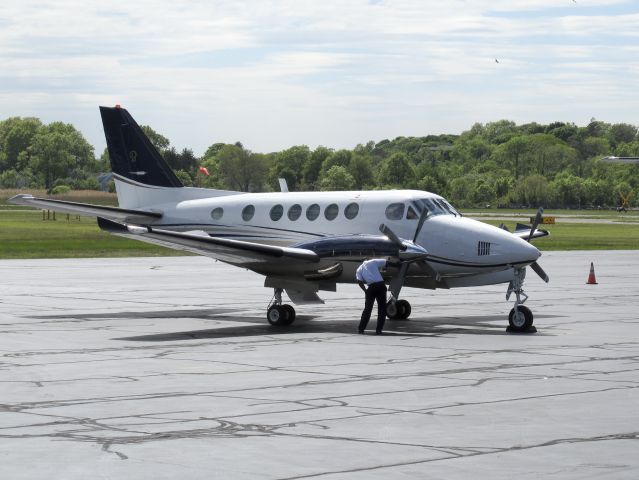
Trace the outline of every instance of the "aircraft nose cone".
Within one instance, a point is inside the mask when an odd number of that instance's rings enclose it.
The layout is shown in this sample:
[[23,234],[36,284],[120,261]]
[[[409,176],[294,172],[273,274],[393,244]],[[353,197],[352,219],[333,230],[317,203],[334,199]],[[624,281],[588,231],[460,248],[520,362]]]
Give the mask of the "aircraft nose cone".
[[522,260],[526,260],[535,261],[541,256],[541,252],[532,244],[526,241],[521,239],[516,239],[520,241],[519,242],[518,250],[520,253]]

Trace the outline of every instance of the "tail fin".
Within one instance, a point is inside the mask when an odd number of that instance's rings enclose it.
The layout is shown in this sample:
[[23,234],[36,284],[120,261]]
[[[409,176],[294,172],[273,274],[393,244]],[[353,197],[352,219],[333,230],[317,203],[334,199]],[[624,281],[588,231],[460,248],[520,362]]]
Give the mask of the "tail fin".
[[125,183],[127,179],[138,184],[159,187],[183,187],[181,182],[126,109],[117,106],[113,108],[100,106],[100,110],[113,174]]

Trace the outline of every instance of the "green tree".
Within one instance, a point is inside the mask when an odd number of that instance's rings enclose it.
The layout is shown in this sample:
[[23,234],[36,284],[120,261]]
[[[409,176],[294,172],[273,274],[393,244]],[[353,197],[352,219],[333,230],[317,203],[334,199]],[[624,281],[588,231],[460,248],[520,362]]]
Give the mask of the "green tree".
[[341,166],[347,169],[350,163],[352,155],[351,151],[343,149],[330,153],[332,154],[326,158],[322,164],[320,175],[321,176],[325,175],[333,166]]
[[354,188],[360,190],[366,187],[374,184],[374,174],[372,166],[372,160],[370,156],[363,154],[353,153],[353,154],[348,165],[348,171],[354,179]]
[[548,180],[542,175],[534,174],[525,177],[518,183],[516,191],[518,195],[518,203],[532,207],[537,207],[542,206],[547,207],[552,203],[551,190]]
[[247,192],[252,191],[260,191],[265,180],[266,168],[263,155],[258,154],[254,154],[240,146],[234,145],[225,145],[218,153],[216,157],[216,161],[220,176],[225,185],[230,189]]
[[320,180],[320,190],[325,191],[336,191],[353,190],[355,187],[355,180],[345,167],[338,165],[333,165]]
[[620,144],[626,143],[630,143],[637,139],[637,127],[626,123],[618,123],[611,126],[608,132],[608,137],[609,141],[613,148],[615,148]]
[[323,162],[333,153],[333,150],[323,146],[318,146],[309,156],[303,168],[304,183],[308,189],[314,189],[318,182]]
[[580,177],[574,175],[566,170],[558,174],[553,182],[560,205],[571,207],[581,208],[582,202],[584,198],[585,189],[584,188],[584,180]]
[[141,129],[149,139],[153,146],[161,153],[168,149],[170,145],[170,141],[165,137],[154,130],[150,126],[144,125],[139,126]]
[[378,174],[378,185],[388,186],[402,188],[411,188],[416,182],[414,169],[405,153],[395,153],[381,162]]
[[311,154],[309,147],[305,145],[291,147],[276,154],[273,165],[271,167],[270,177],[273,184],[277,183],[277,178],[285,178],[288,185],[289,191],[294,191],[304,187],[304,167],[308,165]]
[[34,137],[30,148],[31,154],[29,165],[35,173],[41,176],[47,189],[51,189],[55,180],[69,176],[73,170],[86,168],[91,169],[96,165],[92,147],[72,125],[59,122],[54,122],[46,126],[42,126]]
[[193,179],[189,173],[190,172],[188,172],[184,170],[179,170],[175,171],[175,173],[178,178],[183,185],[186,186],[193,186]]
[[26,118],[17,117],[13,117],[0,122],[0,171],[7,169],[14,169],[19,168],[19,160],[21,153],[24,158],[24,163],[28,163],[28,148],[31,144],[36,134],[42,126],[40,119],[28,117]]

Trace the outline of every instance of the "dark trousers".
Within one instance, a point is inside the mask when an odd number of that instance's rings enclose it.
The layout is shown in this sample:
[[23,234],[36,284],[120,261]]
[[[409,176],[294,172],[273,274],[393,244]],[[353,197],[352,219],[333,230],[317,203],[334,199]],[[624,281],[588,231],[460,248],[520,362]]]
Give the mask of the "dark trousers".
[[383,328],[386,316],[386,302],[387,288],[383,281],[371,284],[366,290],[365,297],[365,306],[361,316],[361,320],[359,326],[359,330],[361,331],[365,330],[370,318],[374,302],[377,301],[378,307],[378,315],[376,329],[377,333],[381,333]]

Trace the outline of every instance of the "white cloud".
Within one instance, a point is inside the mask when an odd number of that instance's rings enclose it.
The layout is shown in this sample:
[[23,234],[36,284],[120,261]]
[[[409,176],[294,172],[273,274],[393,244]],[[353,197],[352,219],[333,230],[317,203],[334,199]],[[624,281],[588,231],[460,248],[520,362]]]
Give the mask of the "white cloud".
[[34,1],[3,0],[0,6],[0,96],[3,118],[14,115],[40,116],[46,121],[61,119],[76,123],[99,149],[103,146],[96,104],[124,103],[141,123],[151,124],[179,147],[193,147],[199,154],[212,142],[241,140],[253,150],[269,151],[301,143],[348,147],[360,142],[399,135],[459,132],[478,122],[508,117],[518,121],[587,120],[591,115],[609,121],[634,121],[636,106],[634,91],[638,78],[636,37],[639,33],[639,6],[625,0],[549,0],[495,1],[345,0],[196,1],[158,0],[95,2],[63,0],[48,4]]

